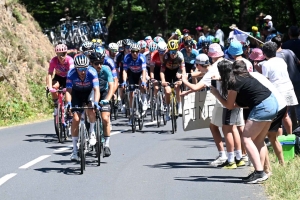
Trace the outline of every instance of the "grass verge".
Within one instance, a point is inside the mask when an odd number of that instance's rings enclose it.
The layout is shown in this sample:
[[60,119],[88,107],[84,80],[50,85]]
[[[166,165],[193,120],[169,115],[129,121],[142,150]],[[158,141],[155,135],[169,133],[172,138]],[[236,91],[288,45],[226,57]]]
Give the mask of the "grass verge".
[[299,171],[300,167],[300,157],[296,155],[295,159],[294,159],[282,166],[277,162],[275,162],[276,158],[275,153],[271,153],[269,154],[271,163],[272,171],[272,175],[264,185],[267,193],[270,199],[275,200],[295,200],[300,198],[300,175]]

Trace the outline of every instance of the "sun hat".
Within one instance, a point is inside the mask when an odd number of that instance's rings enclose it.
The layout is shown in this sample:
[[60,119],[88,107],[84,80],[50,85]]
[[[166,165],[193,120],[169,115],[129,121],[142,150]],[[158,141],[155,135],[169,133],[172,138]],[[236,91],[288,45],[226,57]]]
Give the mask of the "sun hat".
[[200,26],[196,27],[197,32],[198,31],[201,31],[203,29],[201,28],[203,27]]
[[267,19],[272,20],[272,17],[269,15],[268,15],[263,19]]
[[258,31],[258,27],[256,26],[252,26],[252,31],[258,32],[256,31]]
[[202,53],[200,54],[196,57],[195,65],[196,64],[205,65],[209,65],[210,63],[209,62],[209,58],[206,54]]
[[228,28],[232,29],[239,28],[235,25],[237,24],[233,24]]
[[228,53],[233,56],[240,55],[244,54],[243,53],[243,49],[242,44],[238,41],[237,40],[233,40],[230,44],[230,45],[228,49]]
[[224,52],[222,51],[221,47],[218,43],[214,43],[209,46],[208,56],[211,57],[220,57],[224,56]]
[[258,48],[254,48],[249,56],[250,59],[256,61],[260,61],[265,59],[265,55],[264,57],[262,50]]

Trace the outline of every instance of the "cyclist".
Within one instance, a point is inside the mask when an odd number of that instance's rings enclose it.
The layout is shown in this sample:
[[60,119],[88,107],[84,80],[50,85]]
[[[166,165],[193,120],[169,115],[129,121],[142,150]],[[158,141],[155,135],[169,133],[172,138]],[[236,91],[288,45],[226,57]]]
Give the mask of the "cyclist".
[[105,50],[104,48],[97,48],[93,50],[96,51],[102,54],[106,57],[104,59],[104,63],[102,64],[109,66],[113,75],[114,83],[113,94],[117,90],[119,82],[118,81],[118,77],[116,68],[116,64],[112,58],[111,58],[107,55],[105,56]]
[[[146,59],[144,55],[140,53],[139,54],[140,49],[139,45],[135,43],[131,44],[130,49],[131,53],[125,56],[124,61],[123,80],[123,84],[122,82],[123,88],[126,84],[127,76],[127,71],[131,71],[128,77],[129,81],[129,84],[136,84],[141,85],[140,89],[142,94],[143,108],[143,115],[144,115],[148,107],[147,103],[146,86]],[[132,103],[134,86],[129,88],[130,92],[130,110],[132,113]],[[131,117],[128,124],[131,125],[132,121]]]
[[145,54],[143,55],[147,55],[149,52],[147,48],[145,47],[147,47],[147,43],[143,40],[139,40],[141,41],[138,41],[138,45],[140,46],[140,53]]
[[110,57],[115,63],[116,61],[116,54],[118,53],[119,47],[117,43],[110,43],[108,46],[108,50],[109,52],[108,57]]
[[196,58],[199,54],[197,50],[193,49],[194,42],[193,42],[192,38],[188,38],[184,43],[184,47],[181,51],[181,52],[183,55],[185,63],[186,73],[190,73],[194,71],[194,63]]
[[102,40],[100,39],[92,39],[92,41],[90,42],[92,42],[94,47],[102,47]]
[[94,47],[93,42],[87,41],[83,43],[82,46],[82,50],[83,54],[87,56],[88,58],[89,56],[94,49]]
[[[68,49],[66,45],[62,44],[58,44],[55,48],[56,56],[51,59],[48,71],[47,80],[47,84],[48,88],[52,95],[52,99],[54,103],[55,111],[54,109],[54,114],[55,116],[57,112],[58,98],[58,94],[54,92],[60,88],[60,87],[65,88],[66,86],[66,79],[68,71],[74,67],[74,62],[73,58],[67,55],[67,53]],[[55,70],[55,75],[53,79],[52,78],[54,70]]]
[[110,106],[109,102],[114,92],[114,83],[112,71],[111,71],[109,66],[103,64],[104,62],[105,56],[103,53],[103,49],[101,48],[97,48],[94,50],[96,51],[91,53],[90,58],[91,63],[93,67],[97,70],[98,74],[100,90],[100,98],[101,112],[101,116],[103,124],[104,136],[105,140],[104,149],[104,157],[108,157],[112,154],[111,153],[109,146],[109,142],[111,129],[110,126]]
[[[182,74],[186,74],[185,67],[184,58],[182,54],[178,49],[178,42],[175,40],[170,40],[167,45],[167,47],[169,51],[164,54],[163,63],[163,64],[160,71],[160,75],[162,83],[162,84],[165,88],[165,97],[167,106],[167,110],[166,119],[170,120],[169,112],[170,110],[170,99],[171,89],[169,85],[168,87],[168,83],[175,82],[177,81],[176,73],[181,72]],[[181,83],[177,83],[175,87],[176,92],[176,96],[178,104],[178,114],[182,116],[182,107],[180,95],[181,91],[180,92],[180,87]]]
[[[78,107],[82,107],[85,103],[92,107],[91,100],[96,107],[100,107],[98,103],[100,98],[99,83],[97,72],[94,68],[89,66],[89,60],[84,54],[76,56],[74,62],[75,68],[71,69],[67,75],[66,94],[65,99],[67,103],[66,106],[70,108],[75,107],[72,111],[74,112],[73,117],[71,129],[73,146],[73,150],[70,159],[73,160],[78,160],[77,151],[78,153],[77,144],[78,140],[79,124],[82,111],[75,108]],[[93,145],[96,143],[96,138],[94,129],[95,123],[95,114],[92,109],[88,109],[87,112],[90,123],[90,127],[89,131],[90,135],[90,144]]]

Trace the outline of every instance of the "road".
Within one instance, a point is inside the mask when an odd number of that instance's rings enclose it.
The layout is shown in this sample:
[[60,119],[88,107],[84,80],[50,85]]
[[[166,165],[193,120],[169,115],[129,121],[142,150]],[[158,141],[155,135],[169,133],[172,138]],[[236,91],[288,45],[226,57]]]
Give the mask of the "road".
[[100,168],[96,164],[96,159],[88,156],[86,171],[80,176],[80,164],[69,160],[71,140],[59,145],[54,134],[53,122],[49,121],[7,128],[0,130],[0,199],[18,200],[53,199],[75,200],[80,199],[127,200],[190,199],[234,199],[266,199],[262,185],[251,185],[243,184],[240,178],[248,175],[250,167],[239,168],[235,170],[218,169],[207,165],[217,156],[217,151],[210,133],[209,129],[183,132],[180,117],[178,131],[174,136],[170,133],[171,123],[159,128],[148,120],[143,130],[132,133],[127,125],[127,120],[123,118],[113,121],[113,129],[110,144],[112,153],[111,157],[103,159]]

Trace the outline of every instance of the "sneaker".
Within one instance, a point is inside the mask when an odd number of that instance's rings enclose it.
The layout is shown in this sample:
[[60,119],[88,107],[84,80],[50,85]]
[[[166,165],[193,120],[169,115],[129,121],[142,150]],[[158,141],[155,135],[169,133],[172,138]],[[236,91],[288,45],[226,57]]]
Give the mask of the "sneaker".
[[109,157],[111,154],[110,148],[107,146],[105,146],[104,149],[104,157]]
[[245,166],[245,160],[244,162],[243,158],[239,160],[238,161],[235,157],[235,162],[237,167],[240,167]]
[[182,116],[182,106],[178,106],[178,115]]
[[124,104],[121,109],[121,111],[124,115],[126,112],[125,104]]
[[249,157],[246,155],[244,155],[243,154],[242,159],[244,162],[248,162],[249,161]]
[[143,111],[146,111],[148,108],[148,104],[146,100],[145,102],[144,102],[142,107]]
[[219,165],[221,165],[227,161],[227,158],[223,158],[219,156],[216,158],[217,159],[211,162],[210,161],[210,165],[217,167]]
[[244,183],[246,183],[251,184],[260,183],[268,179],[268,175],[264,172],[261,174],[259,174],[255,171],[252,173],[247,177],[242,179]]
[[168,110],[166,113],[166,121],[170,121],[170,116]]
[[78,161],[79,160],[78,153],[73,151],[70,157],[70,160],[73,161]]
[[223,163],[223,164],[216,166],[218,167],[222,167],[224,169],[236,169],[237,167],[236,163],[234,162],[229,163],[227,159],[226,162]]
[[118,110],[121,111],[123,107],[122,104],[122,102],[120,101],[118,101]]
[[132,126],[132,119],[129,119],[128,125],[131,126]]
[[90,135],[89,144],[93,146],[94,145],[96,144],[96,136],[94,131],[90,133]]

